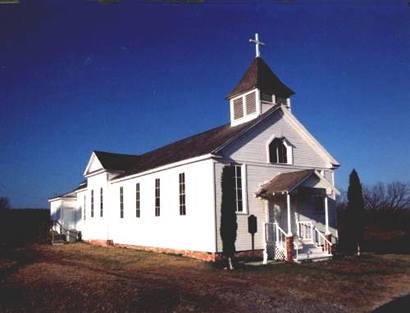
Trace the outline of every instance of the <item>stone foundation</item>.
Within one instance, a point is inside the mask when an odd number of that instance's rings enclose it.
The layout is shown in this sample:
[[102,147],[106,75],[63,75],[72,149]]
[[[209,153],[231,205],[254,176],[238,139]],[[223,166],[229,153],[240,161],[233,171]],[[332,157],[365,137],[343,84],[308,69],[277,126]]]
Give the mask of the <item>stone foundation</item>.
[[[208,262],[214,262],[222,259],[222,253],[208,252],[188,250],[182,250],[166,248],[152,247],[134,245],[124,244],[117,244],[110,240],[89,240],[88,243],[99,246],[106,247],[117,247],[129,249],[133,249],[142,251],[146,251],[160,253],[171,254],[175,254],[184,256]],[[249,250],[245,251],[240,251],[235,253],[235,258],[242,259],[250,258],[263,257],[263,250]]]

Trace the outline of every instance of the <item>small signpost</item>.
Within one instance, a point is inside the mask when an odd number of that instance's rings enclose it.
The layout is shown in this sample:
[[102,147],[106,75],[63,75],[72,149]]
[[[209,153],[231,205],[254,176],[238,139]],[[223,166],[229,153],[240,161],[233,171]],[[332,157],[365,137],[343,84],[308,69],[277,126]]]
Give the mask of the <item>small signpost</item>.
[[252,238],[252,251],[254,251],[254,235],[257,231],[257,217],[254,215],[250,215],[248,218],[248,232],[251,234]]

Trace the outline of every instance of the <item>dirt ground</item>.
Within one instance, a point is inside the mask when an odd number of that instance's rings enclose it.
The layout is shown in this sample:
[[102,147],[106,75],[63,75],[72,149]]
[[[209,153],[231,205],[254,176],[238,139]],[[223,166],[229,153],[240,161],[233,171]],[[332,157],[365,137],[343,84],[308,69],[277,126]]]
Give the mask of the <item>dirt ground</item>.
[[326,262],[299,265],[295,264],[274,264],[266,266],[240,266],[233,272],[217,268],[207,263],[178,256],[159,254],[120,248],[105,248],[82,244],[72,244],[59,246],[43,245],[15,248],[0,248],[0,312],[274,312],[369,312],[395,297],[410,294],[410,255],[377,255],[367,254],[359,258],[354,257]]

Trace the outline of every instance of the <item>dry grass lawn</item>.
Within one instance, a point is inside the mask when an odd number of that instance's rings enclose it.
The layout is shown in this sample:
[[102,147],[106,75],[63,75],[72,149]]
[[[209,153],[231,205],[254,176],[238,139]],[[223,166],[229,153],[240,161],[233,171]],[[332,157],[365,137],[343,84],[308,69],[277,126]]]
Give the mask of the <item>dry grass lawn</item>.
[[0,248],[0,312],[237,312],[368,312],[397,296],[410,293],[410,255],[368,255],[326,262],[300,265],[292,264],[277,264],[259,267],[243,266],[232,272],[215,268],[209,264],[183,257],[145,252],[119,248],[104,248],[83,244],[74,244],[59,246],[41,245],[10,249]]

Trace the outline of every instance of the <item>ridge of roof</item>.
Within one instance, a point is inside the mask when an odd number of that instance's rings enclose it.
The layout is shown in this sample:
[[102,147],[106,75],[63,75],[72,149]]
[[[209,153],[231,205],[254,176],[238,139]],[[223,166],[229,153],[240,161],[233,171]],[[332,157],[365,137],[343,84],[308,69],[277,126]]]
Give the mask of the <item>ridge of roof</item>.
[[254,88],[258,88],[263,92],[271,93],[275,94],[279,96],[288,97],[294,94],[294,91],[285,85],[263,60],[261,57],[256,57],[250,65],[243,76],[239,82],[232,90],[226,98],[231,98],[239,94],[250,90]]
[[138,156],[138,161],[131,167],[123,173],[115,177],[115,179],[122,178],[158,167],[187,159],[211,153],[216,153],[239,136],[278,110],[281,106],[276,106],[249,122],[233,126],[228,123],[174,142],[145,153]]

